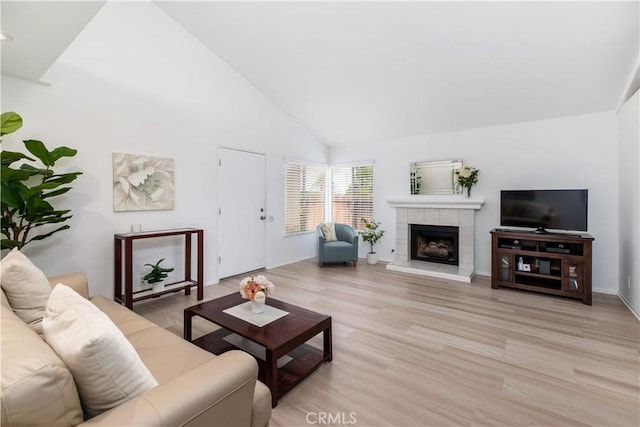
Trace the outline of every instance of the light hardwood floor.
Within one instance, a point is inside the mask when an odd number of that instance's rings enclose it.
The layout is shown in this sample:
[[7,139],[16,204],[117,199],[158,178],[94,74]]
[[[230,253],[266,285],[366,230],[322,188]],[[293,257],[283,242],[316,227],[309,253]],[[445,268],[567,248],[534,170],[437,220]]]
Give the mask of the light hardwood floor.
[[[488,277],[481,277],[468,284],[389,271],[382,262],[374,267],[361,262],[358,267],[331,265],[319,268],[314,258],[263,272],[276,286],[276,298],[333,316],[334,361],[324,365],[281,399],[273,412],[271,426],[344,425],[369,426],[462,426],[477,425],[518,426],[522,425],[561,426],[571,425],[640,426],[640,323],[615,295],[594,294],[593,306],[586,306],[579,301],[509,289],[491,290]],[[195,295],[174,294],[135,306],[135,311],[182,337],[182,309],[196,303]],[[240,276],[205,288],[205,300],[237,292]],[[195,318],[194,337],[214,329],[208,322]],[[321,340],[314,339],[313,344],[321,347]]]

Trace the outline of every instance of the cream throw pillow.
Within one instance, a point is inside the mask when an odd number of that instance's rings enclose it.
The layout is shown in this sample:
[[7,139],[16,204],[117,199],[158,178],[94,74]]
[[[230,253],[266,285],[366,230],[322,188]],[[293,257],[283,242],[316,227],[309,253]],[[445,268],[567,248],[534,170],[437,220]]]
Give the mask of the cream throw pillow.
[[129,400],[158,385],[158,384],[140,358],[131,344],[111,320],[93,304],[70,288],[62,284],[57,284],[51,293],[42,324],[46,341],[58,354],[70,370],[76,383],[85,415],[92,417]]
[[44,273],[40,270],[23,254],[15,247],[1,260],[1,273],[0,284],[6,295],[15,314],[37,332],[42,334],[42,328],[41,324],[47,302],[51,292],[50,284]]
[[331,222],[327,223],[323,223],[321,226],[321,229],[326,242],[336,241],[338,240],[336,235],[335,228],[335,224]]

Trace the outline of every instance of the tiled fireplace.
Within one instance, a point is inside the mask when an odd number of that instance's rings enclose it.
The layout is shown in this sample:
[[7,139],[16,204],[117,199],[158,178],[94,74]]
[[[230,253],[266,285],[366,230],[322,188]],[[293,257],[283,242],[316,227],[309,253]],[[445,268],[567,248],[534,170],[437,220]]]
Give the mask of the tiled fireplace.
[[[475,212],[484,204],[483,200],[465,198],[461,195],[445,196],[420,196],[415,195],[402,199],[397,199],[387,202],[396,209],[396,260],[387,265],[388,269],[429,276],[451,279],[470,283],[474,270],[474,260]],[[412,224],[414,229],[431,230],[431,237],[423,238],[414,243],[413,250],[411,244]],[[457,246],[457,254],[453,254],[454,246]]]

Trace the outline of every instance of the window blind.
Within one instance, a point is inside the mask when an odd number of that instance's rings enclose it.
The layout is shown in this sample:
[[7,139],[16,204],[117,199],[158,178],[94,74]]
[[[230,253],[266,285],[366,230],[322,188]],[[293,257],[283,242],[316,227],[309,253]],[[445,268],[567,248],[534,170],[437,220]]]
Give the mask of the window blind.
[[364,229],[360,218],[365,218],[369,220],[373,220],[373,165],[366,165],[362,166],[342,167],[335,167],[331,168],[331,218],[333,222],[348,224],[357,230]]
[[315,230],[316,226],[324,221],[325,213],[325,197],[326,187],[325,182],[326,168],[322,166],[317,166],[293,163],[285,163],[285,235]]

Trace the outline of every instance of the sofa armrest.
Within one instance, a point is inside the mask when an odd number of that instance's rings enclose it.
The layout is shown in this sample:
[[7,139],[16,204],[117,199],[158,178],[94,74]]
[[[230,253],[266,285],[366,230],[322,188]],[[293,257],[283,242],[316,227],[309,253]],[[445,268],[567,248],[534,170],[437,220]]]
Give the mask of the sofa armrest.
[[357,249],[359,237],[359,233],[356,230],[349,226],[344,226],[341,230],[342,239],[352,244],[356,250],[356,254],[357,253]]
[[347,234],[348,238],[352,241],[354,238],[358,236],[357,232],[351,227],[344,227],[343,230],[344,233]]
[[359,240],[359,236],[358,232],[352,229],[350,230],[349,231],[350,239],[350,243],[355,244],[357,244],[358,238]]
[[89,298],[88,286],[88,282],[85,273],[71,273],[66,275],[51,277],[48,278],[50,284],[53,288],[56,284],[61,283],[70,287],[85,298]]
[[121,405],[84,422],[81,426],[184,426],[249,426],[251,422],[254,390],[258,373],[257,363],[250,354],[240,351],[229,351],[190,371],[166,383],[160,385]]

